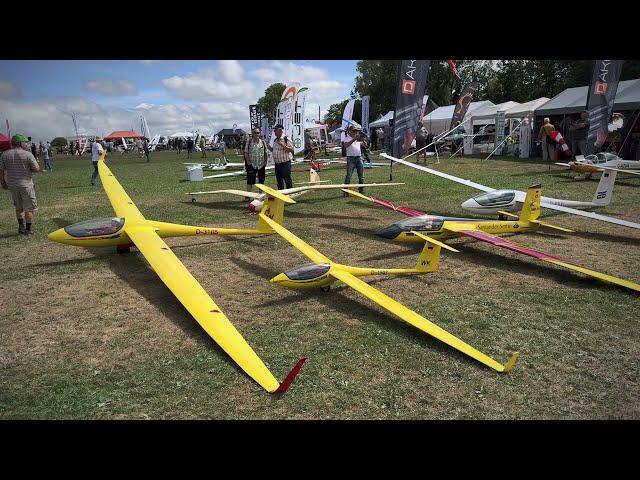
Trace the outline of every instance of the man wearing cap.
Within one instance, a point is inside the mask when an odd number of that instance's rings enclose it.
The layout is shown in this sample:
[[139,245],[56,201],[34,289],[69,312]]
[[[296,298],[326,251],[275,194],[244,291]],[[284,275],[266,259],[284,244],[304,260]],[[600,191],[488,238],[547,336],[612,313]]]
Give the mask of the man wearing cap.
[[98,163],[101,157],[104,153],[104,149],[100,142],[101,142],[101,138],[96,138],[92,145],[91,149],[92,153],[92,162],[94,169],[91,179],[90,185],[95,186],[96,184],[96,180],[99,174],[98,167]]
[[[360,184],[364,183],[363,163],[361,157],[361,146],[367,147],[366,139],[365,141],[362,137],[361,132],[352,125],[350,125],[344,135],[343,133],[342,143],[346,149],[347,165],[347,171],[344,183],[349,185],[354,169],[357,170],[359,181]],[[360,193],[363,193],[364,189],[363,187],[358,187]],[[347,196],[346,192],[343,196]]]
[[12,148],[2,153],[0,157],[0,183],[3,189],[7,189],[11,192],[19,226],[18,234],[32,235],[33,212],[37,210],[37,205],[34,186],[31,174],[43,171],[27,146],[28,139],[23,135],[17,134],[11,138]]
[[275,172],[278,188],[279,190],[284,188],[284,184],[286,184],[286,188],[292,188],[291,169],[291,159],[294,152],[293,144],[286,136],[282,137],[284,127],[281,123],[274,126],[274,132],[276,137],[273,142],[273,147],[268,147],[272,151],[275,167]]

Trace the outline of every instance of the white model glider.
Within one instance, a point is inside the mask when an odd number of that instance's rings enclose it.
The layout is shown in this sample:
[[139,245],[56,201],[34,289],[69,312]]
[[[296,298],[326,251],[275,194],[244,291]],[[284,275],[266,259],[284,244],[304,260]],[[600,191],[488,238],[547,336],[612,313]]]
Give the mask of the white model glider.
[[[526,197],[526,192],[515,190],[498,190],[467,180],[403,160],[384,153],[380,156],[427,173],[486,192],[463,202],[461,206],[465,210],[481,214],[496,214],[501,215],[500,211],[513,212],[519,212]],[[603,206],[608,205],[611,199],[616,173],[616,171],[603,173],[592,202],[582,202],[546,197],[541,197],[541,207],[605,222],[636,229],[640,229],[640,224],[616,218],[578,209],[571,207],[582,206]]]

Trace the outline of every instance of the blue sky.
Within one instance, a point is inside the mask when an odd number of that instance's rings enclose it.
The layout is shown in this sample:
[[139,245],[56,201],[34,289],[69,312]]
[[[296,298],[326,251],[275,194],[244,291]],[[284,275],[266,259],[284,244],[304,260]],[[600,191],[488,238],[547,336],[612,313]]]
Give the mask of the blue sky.
[[144,112],[152,133],[172,133],[166,130],[183,130],[195,123],[196,128],[230,128],[234,122],[241,128],[248,128],[248,105],[255,102],[263,93],[266,86],[277,81],[284,83],[297,81],[309,87],[305,117],[317,118],[318,104],[324,113],[331,104],[348,98],[356,73],[356,61],[335,60],[231,61],[190,61],[186,60],[166,61],[0,61],[0,115],[11,122],[13,131],[24,130],[34,138],[71,134],[72,122],[63,112],[72,110],[79,114],[79,122],[89,134],[103,134],[103,130],[131,128],[130,118],[138,112]]

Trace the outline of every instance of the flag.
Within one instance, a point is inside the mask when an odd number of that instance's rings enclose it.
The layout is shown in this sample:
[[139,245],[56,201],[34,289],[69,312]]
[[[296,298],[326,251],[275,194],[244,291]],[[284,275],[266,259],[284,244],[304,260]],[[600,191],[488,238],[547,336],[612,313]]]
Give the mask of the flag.
[[362,117],[361,122],[363,130],[368,135],[369,127],[369,114],[370,96],[366,96],[362,97]]
[[596,60],[594,66],[587,99],[587,110],[589,114],[589,129],[587,135],[587,153],[590,154],[596,150],[601,148],[607,137],[609,120],[611,116],[623,63],[623,60]]
[[459,76],[458,73],[456,66],[456,65],[453,60],[447,60],[448,65],[451,71],[454,75]]
[[470,82],[464,87],[458,100],[455,106],[451,122],[450,129],[451,130],[461,124],[467,112],[469,106],[475,94],[478,90],[480,85],[479,82]]
[[393,126],[393,155],[400,158],[408,151],[415,136],[422,110],[423,98],[430,64],[430,60],[401,60],[400,65]]

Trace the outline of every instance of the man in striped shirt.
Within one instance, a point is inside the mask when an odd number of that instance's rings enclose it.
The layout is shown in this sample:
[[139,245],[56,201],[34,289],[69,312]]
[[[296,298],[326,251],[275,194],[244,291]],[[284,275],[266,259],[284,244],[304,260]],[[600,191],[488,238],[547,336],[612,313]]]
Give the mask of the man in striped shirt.
[[284,126],[281,124],[276,124],[274,127],[275,138],[273,143],[273,147],[268,148],[272,151],[275,167],[275,172],[278,188],[279,190],[284,188],[285,183],[287,188],[292,188],[291,169],[291,161],[294,150],[292,143],[286,136],[282,137]]
[[11,192],[19,227],[18,234],[32,235],[33,212],[37,210],[37,205],[34,185],[32,179],[32,173],[43,172],[35,158],[29,150],[27,144],[28,140],[24,135],[16,134],[11,138],[12,148],[2,153],[0,157],[0,183],[3,189],[7,189]]

